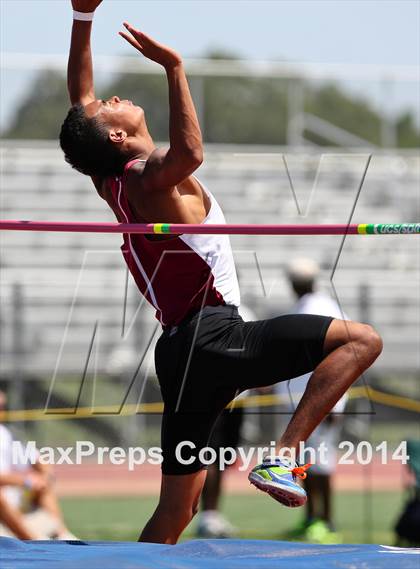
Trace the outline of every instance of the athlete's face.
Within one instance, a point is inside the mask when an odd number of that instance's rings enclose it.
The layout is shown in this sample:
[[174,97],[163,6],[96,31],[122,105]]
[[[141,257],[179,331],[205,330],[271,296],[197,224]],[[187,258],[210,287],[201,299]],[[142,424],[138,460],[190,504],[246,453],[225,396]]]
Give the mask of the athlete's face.
[[115,96],[107,100],[96,100],[85,106],[85,111],[88,117],[94,117],[105,124],[112,129],[121,129],[126,132],[128,136],[133,136],[139,132],[144,128],[145,124],[144,112],[142,108],[133,104],[131,100],[121,100],[119,97]]

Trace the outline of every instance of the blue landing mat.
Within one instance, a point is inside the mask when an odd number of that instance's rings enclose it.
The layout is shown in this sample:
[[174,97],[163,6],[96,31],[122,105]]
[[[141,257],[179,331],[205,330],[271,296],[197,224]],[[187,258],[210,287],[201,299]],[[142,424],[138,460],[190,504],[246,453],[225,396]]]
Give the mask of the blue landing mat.
[[420,569],[420,549],[403,549],[377,545],[334,545],[326,546],[275,541],[239,540],[195,540],[172,546],[153,544],[141,544],[129,542],[55,542],[51,541],[25,542],[7,538],[0,538],[0,569],[159,569],[320,569]]

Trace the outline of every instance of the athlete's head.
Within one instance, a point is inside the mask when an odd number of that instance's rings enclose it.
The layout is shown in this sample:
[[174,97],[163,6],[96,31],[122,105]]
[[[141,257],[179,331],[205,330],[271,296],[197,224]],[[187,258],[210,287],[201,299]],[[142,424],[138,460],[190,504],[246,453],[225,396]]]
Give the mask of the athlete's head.
[[84,174],[103,177],[121,174],[124,165],[130,157],[150,147],[151,139],[147,129],[143,109],[126,100],[121,100],[115,96],[108,100],[95,100],[85,106],[78,104],[71,108],[62,126],[60,136],[60,144],[65,156],[66,161],[74,168]]

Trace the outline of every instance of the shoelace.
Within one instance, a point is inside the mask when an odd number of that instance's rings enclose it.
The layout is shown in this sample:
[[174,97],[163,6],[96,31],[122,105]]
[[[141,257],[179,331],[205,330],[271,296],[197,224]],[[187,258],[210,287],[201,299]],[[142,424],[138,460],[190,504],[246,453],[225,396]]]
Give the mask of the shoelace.
[[298,477],[303,480],[306,479],[307,475],[306,470],[307,470],[312,466],[311,462],[301,466],[297,466],[292,469],[291,470],[292,474]]

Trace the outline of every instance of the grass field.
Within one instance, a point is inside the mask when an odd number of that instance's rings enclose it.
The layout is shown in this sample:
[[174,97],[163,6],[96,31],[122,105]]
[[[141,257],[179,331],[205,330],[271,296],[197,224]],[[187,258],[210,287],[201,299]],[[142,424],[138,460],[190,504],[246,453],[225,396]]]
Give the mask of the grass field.
[[[112,540],[121,541],[137,539],[139,530],[141,529],[156,505],[156,497],[131,496],[127,497],[63,498],[61,502],[68,525],[80,539],[93,540]],[[363,493],[350,492],[337,495],[335,505],[337,528],[347,543],[369,543],[394,544],[393,526],[402,508],[404,499],[402,494],[397,492],[374,492],[369,500]],[[282,535],[301,520],[302,511],[284,508],[261,493],[256,495],[236,496],[226,496],[223,505],[223,511],[229,519],[240,530],[239,537],[250,539],[282,539]],[[182,537],[190,540],[194,535],[194,520]]]

